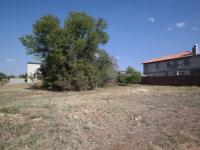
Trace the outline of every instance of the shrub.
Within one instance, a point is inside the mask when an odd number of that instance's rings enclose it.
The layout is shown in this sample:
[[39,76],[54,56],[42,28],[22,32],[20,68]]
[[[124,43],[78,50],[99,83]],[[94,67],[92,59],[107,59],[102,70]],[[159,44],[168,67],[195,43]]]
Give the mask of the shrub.
[[117,81],[119,85],[135,84],[137,84],[141,82],[141,77],[142,77],[140,72],[137,71],[131,67],[128,67],[126,71],[127,72],[119,72],[117,77]]
[[79,72],[75,75],[77,76],[74,76],[71,80],[72,89],[75,90],[79,91],[80,90],[85,90],[89,88],[89,84],[88,77],[83,74],[82,72]]
[[65,90],[66,86],[65,88],[65,83],[66,82],[62,81],[57,80],[56,82],[55,80],[52,86],[54,90],[62,91]]
[[0,81],[2,81],[2,80],[7,78],[7,76],[3,73],[0,72]]
[[0,86],[7,84],[8,82],[7,76],[3,73],[0,72]]
[[127,79],[127,83],[132,84],[137,84],[141,82],[141,77],[142,77],[140,72],[137,71],[131,67],[128,67],[126,72],[127,76],[126,81]]
[[0,112],[10,114],[15,114],[19,112],[19,108],[18,107],[10,106],[8,107],[0,107]]
[[118,84],[124,86],[122,85],[127,85],[127,79],[126,81],[127,77],[126,73],[124,73],[118,72],[117,79],[116,79]]

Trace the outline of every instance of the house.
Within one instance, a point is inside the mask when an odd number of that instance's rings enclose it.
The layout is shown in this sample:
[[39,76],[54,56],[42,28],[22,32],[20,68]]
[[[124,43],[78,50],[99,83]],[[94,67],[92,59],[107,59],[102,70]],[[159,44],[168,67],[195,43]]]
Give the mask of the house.
[[34,83],[38,82],[38,74],[40,73],[39,68],[40,70],[41,63],[37,62],[28,62],[27,65],[27,83]]
[[185,51],[180,53],[167,56],[159,58],[152,59],[143,63],[143,74],[147,76],[168,76],[187,75],[200,75],[200,51],[198,50],[198,46],[197,44],[193,46],[192,51]]

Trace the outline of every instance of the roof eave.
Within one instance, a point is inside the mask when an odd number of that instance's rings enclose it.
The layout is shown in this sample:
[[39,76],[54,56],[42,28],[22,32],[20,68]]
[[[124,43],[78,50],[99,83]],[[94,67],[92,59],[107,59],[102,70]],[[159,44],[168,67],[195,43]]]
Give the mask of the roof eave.
[[188,57],[191,57],[193,55],[188,55],[190,56],[185,56],[178,58],[166,59],[167,60],[154,61],[144,62],[141,64],[148,64],[157,62],[161,62],[170,60],[174,60]]
[[40,62],[27,62],[27,64],[43,64]]

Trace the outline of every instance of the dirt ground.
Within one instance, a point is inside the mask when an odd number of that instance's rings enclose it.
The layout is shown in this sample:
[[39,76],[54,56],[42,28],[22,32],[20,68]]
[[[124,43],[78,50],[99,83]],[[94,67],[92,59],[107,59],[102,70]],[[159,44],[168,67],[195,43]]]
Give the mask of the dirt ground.
[[0,87],[0,149],[17,149],[21,150],[36,149],[40,150],[45,149],[52,150],[56,149],[77,150],[130,150],[186,150],[200,150],[200,87],[181,87],[159,86],[148,86],[138,85],[123,87],[111,87],[91,91],[73,92],[54,92],[42,90],[31,89],[28,85],[23,84],[21,85],[12,85]]

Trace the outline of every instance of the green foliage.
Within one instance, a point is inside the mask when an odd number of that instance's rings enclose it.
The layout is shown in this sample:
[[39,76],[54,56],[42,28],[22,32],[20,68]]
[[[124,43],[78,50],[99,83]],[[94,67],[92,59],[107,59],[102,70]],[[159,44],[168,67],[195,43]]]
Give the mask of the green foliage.
[[115,72],[112,58],[109,55],[105,50],[99,49],[100,45],[106,44],[108,40],[108,34],[104,31],[108,25],[104,19],[97,19],[90,16],[83,12],[72,12],[66,20],[65,19],[64,27],[60,27],[60,22],[58,18],[54,16],[50,15],[44,16],[33,25],[33,34],[29,35],[25,35],[20,38],[21,42],[26,48],[28,54],[33,54],[42,61],[41,70],[44,86],[49,89],[60,90],[79,90],[92,89],[96,87],[103,86],[106,80],[113,78]]
[[6,74],[0,72],[0,86],[4,85],[8,83],[8,79],[6,78],[8,78]]
[[126,71],[127,72],[120,73],[122,72],[119,72],[117,77],[117,81],[119,84],[120,85],[133,84],[137,84],[141,82],[141,73],[137,71],[133,68],[132,67],[128,67]]
[[127,79],[127,83],[134,84],[140,83],[141,81],[141,73],[137,71],[131,67],[128,67],[126,72],[127,76],[126,81]]
[[126,85],[127,85],[127,79],[126,81],[127,77],[126,73],[124,73],[118,72],[117,79],[118,84],[123,86]]
[[0,81],[7,78],[7,75],[3,73],[0,72]]
[[19,108],[18,107],[10,106],[8,107],[0,107],[0,112],[8,114],[15,114],[19,112]]

